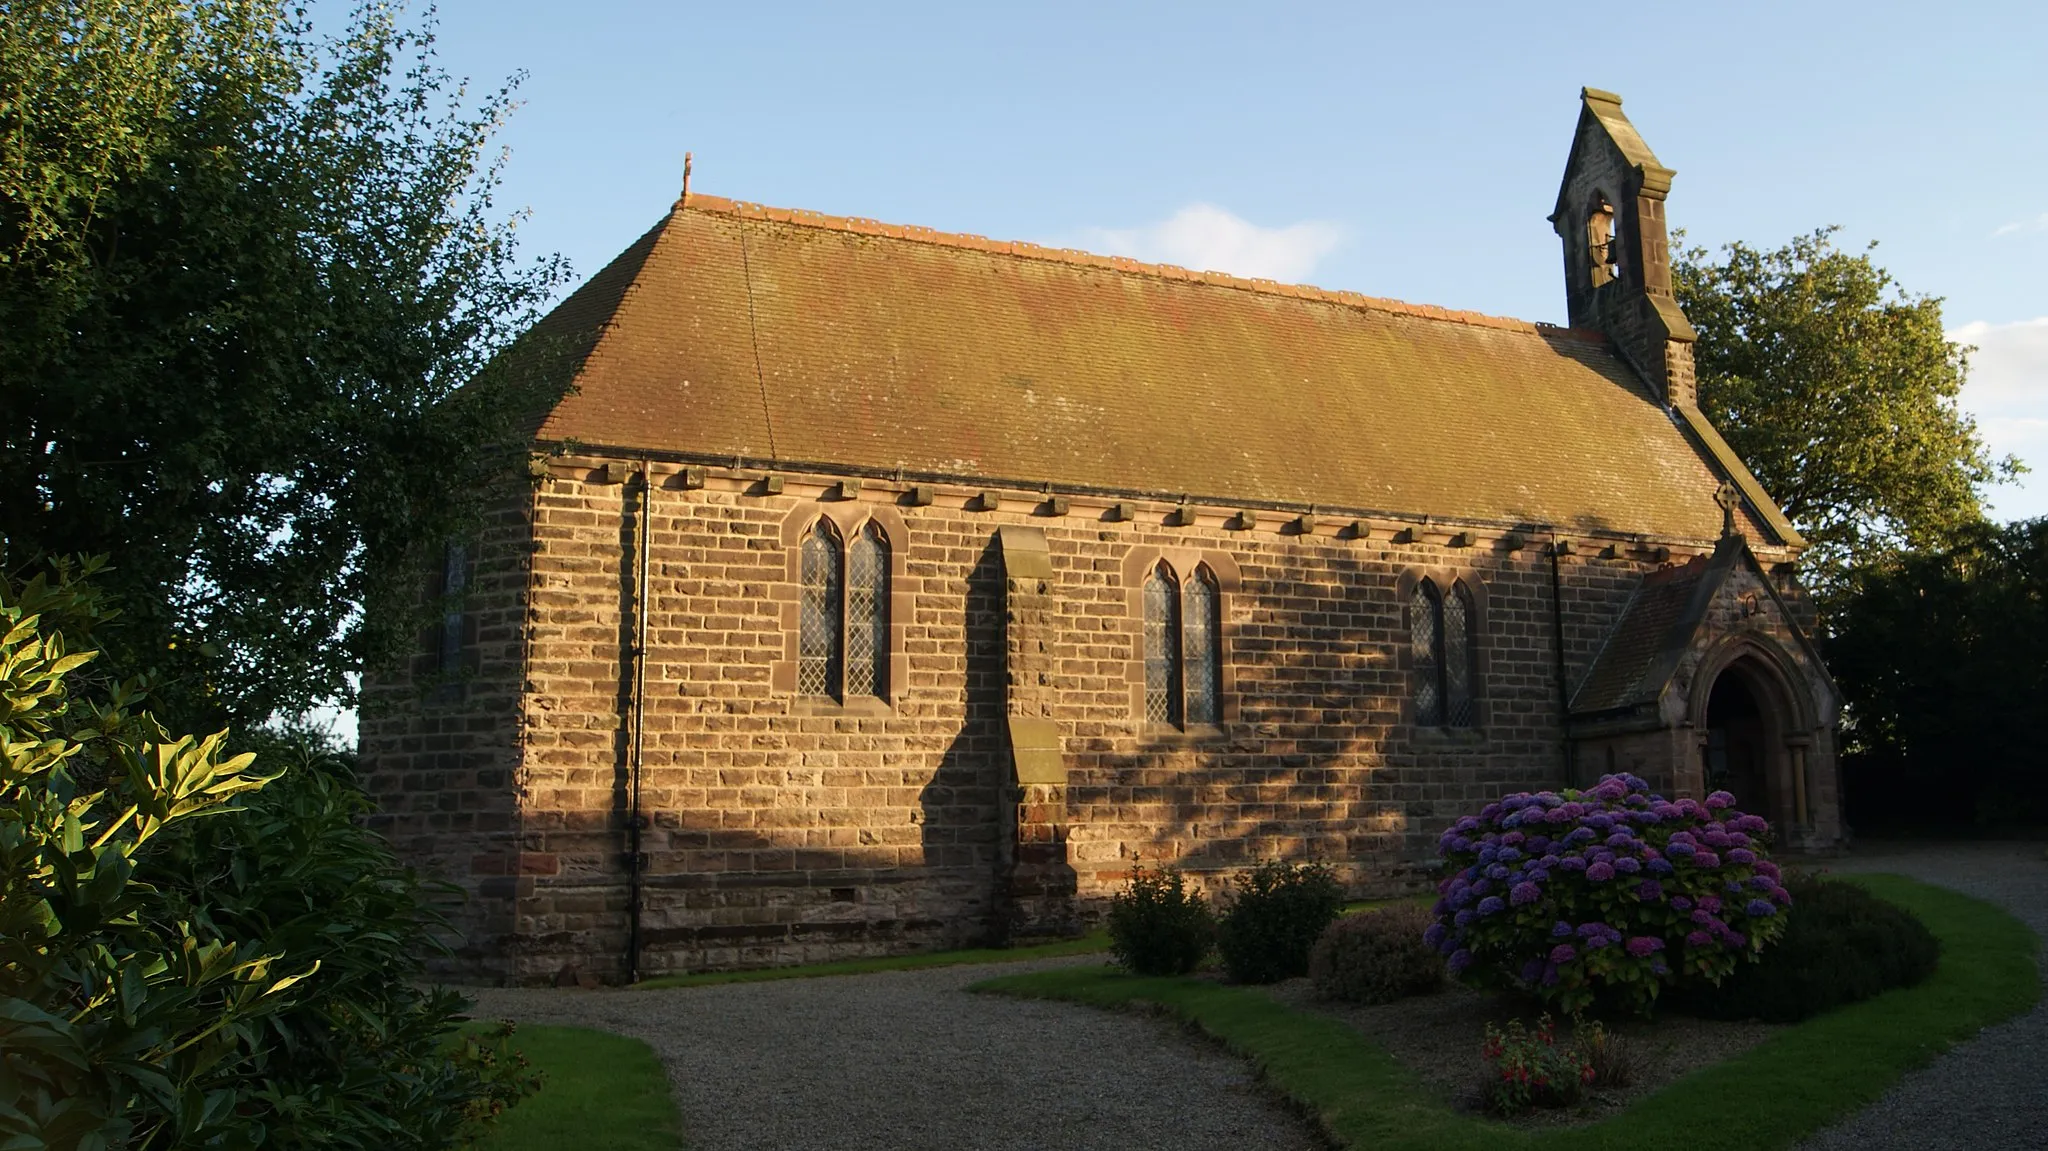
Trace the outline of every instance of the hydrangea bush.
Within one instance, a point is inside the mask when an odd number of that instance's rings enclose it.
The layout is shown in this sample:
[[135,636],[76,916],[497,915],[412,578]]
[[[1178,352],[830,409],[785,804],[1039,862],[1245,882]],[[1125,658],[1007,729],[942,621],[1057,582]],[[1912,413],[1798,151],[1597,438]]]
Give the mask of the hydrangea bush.
[[1753,958],[1782,933],[1790,900],[1776,865],[1767,859],[1768,822],[1735,809],[1730,794],[1716,791],[1704,800],[1665,800],[1637,776],[1605,775],[1593,789],[1514,794],[1459,820],[1441,837],[1439,849],[1449,868],[1424,939],[1447,956],[1450,973],[1478,986],[1526,991],[1567,1011],[1580,1010],[1600,996],[1646,1012],[1664,987],[1679,978],[1717,983],[1739,963]]

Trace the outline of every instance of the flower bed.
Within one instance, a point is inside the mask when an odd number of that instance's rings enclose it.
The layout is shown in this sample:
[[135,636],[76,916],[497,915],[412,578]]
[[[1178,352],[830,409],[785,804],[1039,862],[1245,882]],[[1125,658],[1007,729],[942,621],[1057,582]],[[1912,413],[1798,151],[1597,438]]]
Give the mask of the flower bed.
[[1755,956],[1784,930],[1782,910],[1791,903],[1777,867],[1765,856],[1770,827],[1761,817],[1737,811],[1727,792],[1715,792],[1704,800],[1665,800],[1634,775],[1609,775],[1588,791],[1519,793],[1457,821],[1440,839],[1439,850],[1452,872],[1442,883],[1427,941],[1447,957],[1452,974],[1478,986],[1527,993],[1569,1012],[1603,998],[1644,1012],[1664,987],[1681,977],[1712,983]]

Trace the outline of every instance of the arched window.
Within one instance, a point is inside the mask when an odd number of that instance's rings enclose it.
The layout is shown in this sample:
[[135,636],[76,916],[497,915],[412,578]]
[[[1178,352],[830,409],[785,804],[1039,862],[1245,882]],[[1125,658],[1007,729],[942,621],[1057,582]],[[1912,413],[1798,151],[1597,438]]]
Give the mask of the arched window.
[[1183,631],[1183,658],[1186,693],[1185,713],[1188,724],[1219,724],[1221,717],[1220,699],[1221,675],[1219,643],[1219,593],[1213,575],[1205,565],[1198,567],[1183,589],[1182,625]]
[[887,587],[889,557],[888,544],[878,525],[870,521],[855,538],[848,551],[846,694],[850,696],[885,696],[889,645]]
[[822,518],[805,537],[802,546],[802,576],[798,679],[799,694],[818,696],[840,695],[846,620],[839,539],[831,524]]
[[1146,718],[1148,722],[1180,725],[1183,721],[1181,627],[1178,590],[1172,571],[1161,562],[1148,575],[1144,588],[1144,633],[1146,688]]
[[1448,594],[1440,592],[1433,580],[1417,580],[1409,602],[1415,721],[1420,726],[1470,727],[1476,725],[1476,646],[1473,636],[1476,614],[1470,589],[1461,581],[1454,582]]
[[1411,648],[1414,677],[1415,722],[1422,726],[1440,726],[1443,722],[1443,689],[1441,679],[1441,625],[1442,603],[1434,584],[1428,580],[1419,580],[1412,591],[1410,604]]
[[1475,648],[1471,633],[1475,615],[1469,590],[1462,581],[1457,581],[1443,601],[1443,615],[1444,723],[1452,727],[1471,727],[1476,723],[1475,690],[1476,683]]

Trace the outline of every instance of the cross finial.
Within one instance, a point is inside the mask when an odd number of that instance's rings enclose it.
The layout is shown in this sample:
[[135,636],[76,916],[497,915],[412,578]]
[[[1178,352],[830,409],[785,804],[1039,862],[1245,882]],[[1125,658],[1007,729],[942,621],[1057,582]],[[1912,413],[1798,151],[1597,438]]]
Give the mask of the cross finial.
[[1713,499],[1724,511],[1723,538],[1728,538],[1736,535],[1735,520],[1735,511],[1740,501],[1739,493],[1732,483],[1724,481],[1717,490]]
[[682,200],[686,203],[689,195],[692,171],[692,153],[686,151],[684,159],[682,191]]

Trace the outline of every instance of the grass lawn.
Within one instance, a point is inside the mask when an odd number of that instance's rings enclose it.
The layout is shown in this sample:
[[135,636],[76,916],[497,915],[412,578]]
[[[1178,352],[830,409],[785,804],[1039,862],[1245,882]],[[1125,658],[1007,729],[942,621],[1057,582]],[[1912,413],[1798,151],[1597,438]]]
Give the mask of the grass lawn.
[[1596,1125],[1545,1131],[1525,1130],[1454,1112],[1386,1051],[1341,1022],[1284,1007],[1258,991],[1184,978],[1140,978],[1098,966],[998,978],[976,985],[978,990],[1028,997],[1059,998],[1105,1007],[1153,1004],[1188,1022],[1254,1062],[1268,1082],[1317,1118],[1341,1146],[1380,1149],[1613,1149],[1684,1145],[1691,1151],[1781,1147],[1873,1101],[1899,1076],[1990,1024],[2030,1009],[2040,995],[2035,936],[2025,925],[1988,903],[1900,876],[1843,876],[1916,913],[1943,943],[1942,966],[1920,987],[1897,990],[1791,1027],[1754,1049],[1686,1077]]
[[639,1040],[583,1028],[521,1025],[512,1036],[511,1045],[546,1075],[543,1089],[506,1112],[489,1135],[478,1144],[479,1151],[676,1151],[683,1147],[676,1110],[668,1081],[651,1047]]

